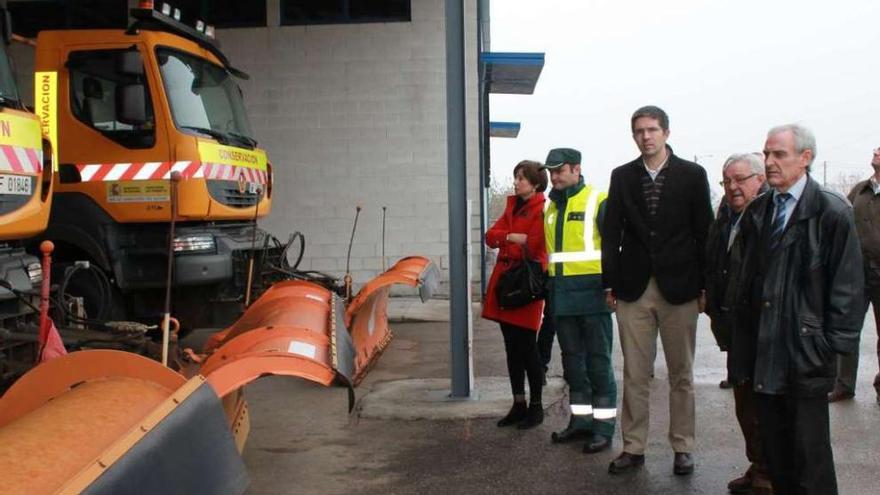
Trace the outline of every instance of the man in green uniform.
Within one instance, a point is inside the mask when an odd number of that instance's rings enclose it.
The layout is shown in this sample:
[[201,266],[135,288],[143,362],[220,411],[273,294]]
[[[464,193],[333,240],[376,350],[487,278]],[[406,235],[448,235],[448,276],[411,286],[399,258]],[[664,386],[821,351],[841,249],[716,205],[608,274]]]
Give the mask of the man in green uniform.
[[581,174],[581,153],[575,149],[557,148],[549,152],[545,165],[549,171],[553,189],[549,196],[551,201],[545,213],[544,231],[549,257],[549,297],[562,354],[564,376],[569,388],[571,414],[568,426],[563,430],[552,434],[553,443],[564,443],[580,438],[588,439],[583,452],[594,453],[610,448],[616,420],[616,386],[611,361],[613,335],[610,311],[604,301],[601,270],[601,229],[606,193],[586,184]]

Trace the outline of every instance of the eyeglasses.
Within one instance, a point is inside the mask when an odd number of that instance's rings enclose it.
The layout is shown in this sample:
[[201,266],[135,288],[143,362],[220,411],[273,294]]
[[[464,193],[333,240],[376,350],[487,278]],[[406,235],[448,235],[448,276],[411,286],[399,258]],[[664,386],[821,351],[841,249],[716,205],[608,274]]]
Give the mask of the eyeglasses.
[[738,185],[742,185],[749,179],[759,174],[755,173],[744,177],[729,179],[724,179],[718,183],[723,187],[729,187],[734,181]]

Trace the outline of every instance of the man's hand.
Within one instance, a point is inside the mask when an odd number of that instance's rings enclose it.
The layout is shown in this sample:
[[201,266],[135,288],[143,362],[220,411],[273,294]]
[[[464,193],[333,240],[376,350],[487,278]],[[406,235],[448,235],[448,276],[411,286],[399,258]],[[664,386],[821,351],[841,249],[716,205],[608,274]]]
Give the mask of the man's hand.
[[698,310],[701,314],[706,312],[707,305],[706,292],[705,290],[701,290],[700,294],[698,297]]
[[524,245],[527,240],[527,234],[519,233],[509,233],[507,236],[507,241],[519,245]]
[[617,305],[617,300],[613,292],[614,291],[605,291],[605,301],[607,306],[612,312],[616,311]]

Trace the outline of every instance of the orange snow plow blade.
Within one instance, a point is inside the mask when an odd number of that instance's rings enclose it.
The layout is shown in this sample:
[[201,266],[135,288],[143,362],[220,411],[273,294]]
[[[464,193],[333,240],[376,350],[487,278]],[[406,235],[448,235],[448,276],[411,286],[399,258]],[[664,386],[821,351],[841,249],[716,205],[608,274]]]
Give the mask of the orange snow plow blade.
[[214,335],[203,348],[206,355],[199,372],[206,377],[219,396],[224,397],[263,375],[296,376],[327,386],[335,382],[349,387],[349,407],[353,406],[353,385],[359,382],[387,345],[391,338],[387,320],[387,302],[391,284],[402,284],[418,288],[423,301],[430,297],[439,279],[439,270],[425,257],[409,257],[401,260],[390,269],[367,283],[345,310],[343,300],[333,292],[315,283],[304,281],[286,281],[273,285],[229,328]]
[[366,283],[345,311],[345,324],[349,329],[353,342],[355,354],[353,384],[358,385],[390,342],[393,337],[388,324],[387,307],[391,286],[395,284],[401,284],[419,288],[420,296],[423,302],[431,297],[439,280],[439,270],[428,258],[414,256],[401,259],[390,269]]
[[16,382],[0,400],[0,492],[41,494],[50,493],[242,493],[247,485],[247,477],[218,398],[200,376],[189,380],[151,360],[131,353],[105,350],[92,350],[72,353],[37,366]]

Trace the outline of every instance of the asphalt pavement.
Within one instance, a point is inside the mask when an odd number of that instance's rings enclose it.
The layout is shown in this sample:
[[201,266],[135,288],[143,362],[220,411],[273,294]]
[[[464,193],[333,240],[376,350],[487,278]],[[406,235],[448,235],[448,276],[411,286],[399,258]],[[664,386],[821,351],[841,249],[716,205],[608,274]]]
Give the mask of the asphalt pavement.
[[[476,386],[473,400],[448,401],[449,357],[449,322],[413,320],[442,320],[449,312],[442,301],[423,306],[397,301],[390,304],[390,313],[405,321],[391,325],[396,337],[356,392],[359,401],[353,413],[347,411],[347,392],[341,388],[325,388],[292,378],[266,377],[247,387],[246,395],[251,411],[251,432],[243,455],[252,481],[248,493],[254,495],[302,493],[313,494],[520,494],[543,493],[566,494],[725,494],[727,481],[740,475],[747,467],[742,439],[735,418],[732,392],[717,387],[724,374],[724,356],[717,348],[704,315],[699,321],[695,376],[697,409],[696,470],[692,476],[675,476],[672,472],[673,454],[667,442],[668,408],[667,374],[662,349],[658,352],[651,398],[651,430],[644,468],[622,475],[607,474],[608,463],[618,454],[622,444],[617,432],[612,450],[592,455],[581,453],[582,444],[552,445],[549,434],[565,426],[568,417],[558,346],[554,346],[549,389],[545,395],[545,424],[527,431],[495,427],[495,421],[505,414],[511,400],[507,387],[503,345],[498,325],[475,318],[473,346]],[[880,411],[871,383],[877,368],[875,327],[871,317],[866,321],[861,346],[862,357],[856,400],[831,405],[832,434],[840,494],[872,494],[880,492],[876,482],[880,456]],[[622,398],[620,343],[615,339],[613,362]]]

